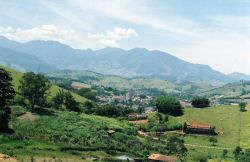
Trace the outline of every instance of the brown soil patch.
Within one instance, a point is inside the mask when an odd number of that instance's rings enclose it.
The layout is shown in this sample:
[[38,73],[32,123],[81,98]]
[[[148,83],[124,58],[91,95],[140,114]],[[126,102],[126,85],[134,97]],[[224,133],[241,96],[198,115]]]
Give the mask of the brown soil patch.
[[0,162],[17,162],[17,160],[16,159],[5,154],[1,154],[0,152]]
[[146,124],[144,125],[148,124],[148,120],[146,119],[147,120],[142,120],[130,121],[128,122],[135,124]]
[[20,120],[27,120],[34,121],[38,119],[39,117],[39,116],[34,114],[30,112],[25,112],[25,113],[17,118]]

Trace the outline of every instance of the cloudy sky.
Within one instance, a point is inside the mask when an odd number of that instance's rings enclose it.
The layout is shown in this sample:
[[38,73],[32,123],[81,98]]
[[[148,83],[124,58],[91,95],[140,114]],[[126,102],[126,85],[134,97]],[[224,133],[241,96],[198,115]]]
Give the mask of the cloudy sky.
[[139,47],[162,50],[190,62],[210,65],[213,68],[225,73],[228,73],[236,71],[250,74],[250,0],[35,0],[0,0],[0,35],[16,41],[25,42],[38,39],[43,40],[56,40],[67,44],[75,48],[83,48],[99,49],[107,46],[128,49]]

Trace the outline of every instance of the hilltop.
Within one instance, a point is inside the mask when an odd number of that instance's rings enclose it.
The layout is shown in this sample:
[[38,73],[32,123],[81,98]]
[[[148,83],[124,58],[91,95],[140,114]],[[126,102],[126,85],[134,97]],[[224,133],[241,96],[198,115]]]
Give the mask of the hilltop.
[[[2,37],[0,40],[0,46],[6,48],[33,56],[43,61],[48,64],[60,69],[81,70],[89,70],[108,75],[116,75],[124,77],[149,77],[165,79],[174,82],[186,81],[197,82],[207,82],[213,84],[219,84],[232,81],[232,78],[205,65],[189,63],[189,62],[182,60],[168,53],[156,50],[148,50],[144,48],[136,48],[129,50],[125,50],[117,48],[106,48],[98,50],[84,50],[74,49],[64,44],[54,41],[33,41],[25,43],[20,43],[12,41]],[[0,54],[5,52],[0,49]],[[19,66],[19,68],[24,68],[24,64],[23,66]],[[34,71],[38,69],[37,68],[32,70]]]

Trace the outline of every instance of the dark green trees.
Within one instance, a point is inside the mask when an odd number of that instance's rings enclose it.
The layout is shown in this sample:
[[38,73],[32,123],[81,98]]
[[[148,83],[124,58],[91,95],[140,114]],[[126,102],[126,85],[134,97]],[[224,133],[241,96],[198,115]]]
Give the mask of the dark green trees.
[[11,99],[13,99],[15,95],[15,91],[11,82],[12,80],[12,78],[10,74],[5,70],[1,68],[0,69],[0,132],[9,132],[10,130],[8,126],[9,118],[10,120],[10,115],[11,111],[9,107],[6,106],[8,101]]
[[179,100],[174,97],[168,96],[161,96],[156,99],[156,108],[157,108],[159,112],[164,113],[170,115],[178,116],[183,114],[183,109],[179,101]]
[[72,95],[69,91],[67,92],[62,91],[64,90],[59,90],[59,91],[56,95],[52,100],[53,100],[54,106],[57,109],[61,109],[66,108],[66,109],[71,111],[80,112],[81,110],[79,105]]
[[242,101],[242,102],[239,103],[240,111],[245,112],[243,111],[247,111],[246,110],[247,103]]
[[44,75],[40,74],[36,74],[32,72],[28,72],[30,73],[25,73],[20,82],[21,83],[19,87],[20,93],[22,96],[29,100],[30,105],[32,109],[33,109],[35,105],[43,105],[46,101],[46,96],[47,92],[51,86],[50,82],[49,81]]
[[205,98],[194,98],[192,101],[192,105],[193,107],[202,108],[209,107],[210,106],[210,102],[209,99]]

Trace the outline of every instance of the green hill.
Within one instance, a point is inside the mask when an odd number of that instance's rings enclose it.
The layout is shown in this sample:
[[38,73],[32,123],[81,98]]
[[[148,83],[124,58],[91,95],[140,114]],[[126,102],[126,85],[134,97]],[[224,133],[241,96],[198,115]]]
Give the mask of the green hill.
[[[14,86],[17,91],[20,83],[19,82],[23,75],[23,73],[17,71],[7,67],[0,65],[0,68],[4,68],[5,69],[9,72],[10,72],[13,78],[13,82],[12,80]],[[49,99],[50,99],[58,93],[61,88],[55,85],[52,85],[52,86],[49,91]],[[76,101],[80,103],[83,103],[88,100],[87,99],[75,93],[71,92],[73,96],[76,100]]]
[[250,146],[249,137],[250,133],[249,129],[250,117],[250,105],[248,105],[248,111],[244,112],[240,112],[238,106],[228,106],[222,105],[220,106],[212,107],[203,109],[197,108],[184,108],[184,115],[180,117],[171,117],[171,120],[181,123],[188,122],[194,124],[203,124],[207,125],[208,124],[216,127],[216,132],[217,130],[219,134],[215,137],[218,139],[218,143],[216,143],[216,146],[212,146],[212,145],[209,141],[210,136],[202,135],[187,135],[183,136],[187,147],[188,147],[190,152],[190,156],[195,157],[197,154],[202,155],[206,155],[210,154],[213,160],[221,156],[224,149],[227,149],[229,152],[228,158],[224,161],[233,161],[232,159],[234,158],[232,153],[233,149],[237,146],[244,148],[249,148]]
[[242,95],[246,95],[246,94],[250,93],[250,82],[244,82],[243,84],[239,82],[234,82],[236,83],[229,83],[220,87],[210,89],[202,92],[198,94],[202,96],[206,96],[223,95],[225,97],[238,97]]
[[166,92],[178,92],[176,85],[166,80],[159,79],[153,78],[125,78],[113,75],[104,75],[97,73],[89,71],[80,71],[65,70],[61,71],[47,74],[47,76],[52,78],[67,79],[65,80],[70,79],[74,81],[77,81],[85,83],[92,85],[96,85],[100,86],[109,87],[115,88],[119,90],[128,90],[133,89],[137,90],[150,89],[157,89],[162,90]]

